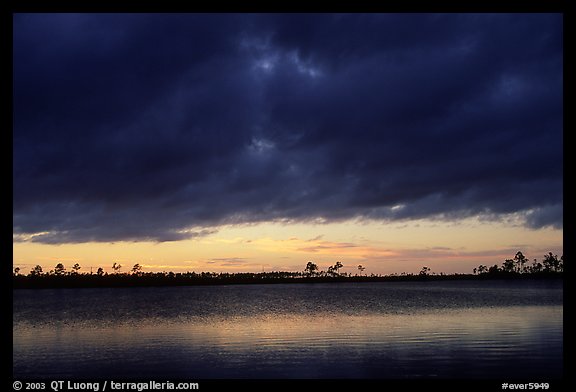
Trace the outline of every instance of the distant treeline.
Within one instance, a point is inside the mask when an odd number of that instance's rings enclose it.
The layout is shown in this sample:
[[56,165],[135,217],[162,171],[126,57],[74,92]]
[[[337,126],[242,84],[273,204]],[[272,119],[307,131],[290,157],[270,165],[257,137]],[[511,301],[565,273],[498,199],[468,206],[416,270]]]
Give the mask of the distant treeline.
[[99,267],[96,273],[82,273],[80,264],[76,263],[69,272],[61,262],[52,270],[45,272],[39,264],[24,275],[18,267],[13,270],[13,288],[19,289],[30,288],[61,288],[171,286],[234,284],[293,283],[405,281],[495,279],[513,279],[559,277],[563,277],[563,256],[559,257],[549,252],[540,263],[535,258],[531,265],[521,251],[517,253],[513,259],[506,259],[501,266],[496,265],[489,267],[482,265],[473,269],[473,274],[446,274],[433,272],[425,265],[418,274],[406,273],[387,275],[363,274],[366,268],[358,264],[358,273],[354,274],[339,271],[344,265],[338,261],[326,271],[321,271],[315,263],[310,260],[303,272],[285,272],[281,271],[252,273],[243,273],[187,272],[183,273],[165,272],[143,272],[140,264],[135,264],[129,272],[120,272],[122,266],[115,262],[112,267],[113,273],[108,273]]
[[520,251],[518,251],[513,259],[506,259],[500,267],[496,264],[490,267],[483,265],[474,268],[473,273],[482,275],[486,274],[491,275],[529,274],[540,274],[563,273],[564,259],[563,255],[559,258],[551,252],[545,255],[541,262],[535,259],[530,265],[528,258]]

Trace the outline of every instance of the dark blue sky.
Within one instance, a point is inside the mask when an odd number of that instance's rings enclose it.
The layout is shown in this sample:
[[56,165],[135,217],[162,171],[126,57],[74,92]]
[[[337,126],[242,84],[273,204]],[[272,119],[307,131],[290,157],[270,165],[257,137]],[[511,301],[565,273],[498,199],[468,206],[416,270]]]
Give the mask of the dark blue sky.
[[512,212],[520,215],[527,227],[562,227],[563,145],[563,26],[560,14],[355,14],[351,15],[221,14],[14,14],[13,232],[16,236],[37,233],[32,240],[49,243],[133,240],[170,241],[208,234],[224,224],[275,221],[336,221],[351,218],[391,220],[426,218],[448,220],[480,215],[495,221]]

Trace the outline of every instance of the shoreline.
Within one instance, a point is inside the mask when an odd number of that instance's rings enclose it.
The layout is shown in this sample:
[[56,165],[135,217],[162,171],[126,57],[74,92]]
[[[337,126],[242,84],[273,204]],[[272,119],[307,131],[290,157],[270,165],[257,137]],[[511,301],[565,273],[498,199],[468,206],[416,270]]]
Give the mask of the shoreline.
[[479,274],[421,275],[353,276],[282,276],[280,272],[277,276],[268,276],[261,274],[215,275],[204,275],[192,273],[186,274],[119,274],[97,275],[83,274],[60,276],[13,276],[12,283],[13,290],[28,289],[88,288],[111,288],[191,286],[242,285],[269,284],[304,284],[327,283],[399,282],[422,282],[468,280],[563,280],[563,272],[522,274],[517,273]]

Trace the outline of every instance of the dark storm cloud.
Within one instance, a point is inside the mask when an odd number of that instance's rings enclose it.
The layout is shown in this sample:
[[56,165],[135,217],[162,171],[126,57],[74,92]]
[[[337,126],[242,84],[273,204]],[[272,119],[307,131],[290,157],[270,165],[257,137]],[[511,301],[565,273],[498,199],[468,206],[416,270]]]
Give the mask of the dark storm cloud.
[[52,243],[94,241],[145,240],[168,241],[207,235],[223,224],[268,221],[334,221],[353,217],[385,220],[423,218],[451,219],[479,215],[496,219],[505,214],[518,214],[528,227],[562,226],[562,17],[554,14],[443,15],[290,15],[18,14],[14,16],[14,239]]

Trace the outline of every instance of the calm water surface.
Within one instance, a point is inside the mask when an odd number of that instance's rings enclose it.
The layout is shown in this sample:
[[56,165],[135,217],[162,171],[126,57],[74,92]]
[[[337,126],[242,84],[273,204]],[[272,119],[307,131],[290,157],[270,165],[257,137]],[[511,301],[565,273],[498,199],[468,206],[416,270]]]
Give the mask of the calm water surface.
[[75,378],[92,377],[125,378],[143,377],[160,379],[173,378],[492,378],[547,380],[562,377],[563,329],[562,283],[558,281],[502,281],[488,282],[453,281],[449,282],[405,282],[355,283],[94,289],[15,290],[13,304],[13,373],[15,378]]

